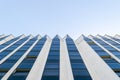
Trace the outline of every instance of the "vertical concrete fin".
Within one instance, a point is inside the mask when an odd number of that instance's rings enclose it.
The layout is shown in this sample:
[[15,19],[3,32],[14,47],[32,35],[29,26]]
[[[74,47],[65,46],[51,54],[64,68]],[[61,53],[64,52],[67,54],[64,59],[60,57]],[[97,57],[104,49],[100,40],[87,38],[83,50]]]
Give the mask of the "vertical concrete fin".
[[40,52],[33,66],[32,67],[32,68],[29,73],[26,79],[27,80],[41,80],[44,69],[47,59],[50,48],[52,40],[48,37],[44,45],[43,46],[43,47]]
[[0,64],[1,64],[6,60],[12,55],[25,44],[33,37],[31,36],[29,36],[29,38],[19,46],[10,53],[5,57],[1,60],[0,59]]
[[118,62],[120,63],[120,59],[118,58],[109,51],[96,41],[93,39],[93,36],[90,36],[89,38],[100,47],[105,51],[113,58]]
[[69,57],[67,48],[66,43],[66,41],[62,39],[60,39],[60,80],[74,80],[72,71]]
[[72,39],[68,34],[62,39],[71,38]]
[[0,41],[0,45],[14,38],[14,36],[10,34],[10,35],[7,36],[7,37]]
[[11,46],[17,42],[21,39],[25,37],[22,35],[18,38],[20,39],[18,39],[7,46],[0,50],[0,52],[4,51],[6,49]]
[[[29,53],[39,40],[40,39],[37,40],[33,43],[31,47],[29,47],[29,48],[22,56],[14,65],[3,77],[2,80],[8,80],[8,79],[10,76],[16,69],[19,65],[25,58],[27,55]],[[29,39],[30,39],[30,38],[29,37]],[[28,41],[27,40],[27,42],[28,42]]]
[[111,69],[97,54],[87,43],[85,40],[82,40],[80,44],[79,42],[79,44],[75,42],[77,48],[86,66],[93,80],[120,80],[120,79]]
[[84,41],[84,37],[86,37],[82,34],[78,39],[77,38],[75,42],[78,43],[80,43],[83,39]]

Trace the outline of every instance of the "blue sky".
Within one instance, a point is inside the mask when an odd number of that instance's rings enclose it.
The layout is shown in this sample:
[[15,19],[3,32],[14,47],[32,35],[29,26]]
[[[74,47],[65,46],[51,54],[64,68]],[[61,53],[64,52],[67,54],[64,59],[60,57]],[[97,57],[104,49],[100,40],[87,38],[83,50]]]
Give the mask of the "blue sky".
[[31,34],[35,35],[40,34],[43,36],[43,35],[47,34],[51,37],[52,37],[57,34],[58,34],[62,37],[63,37],[67,34],[68,34],[74,38],[76,38],[80,36],[80,34],[86,34],[84,35],[92,34],[94,35],[99,34],[103,35],[104,34],[108,34],[112,35],[116,34],[120,34],[120,0],[0,0],[0,34],[12,34],[16,36],[22,34],[27,34],[25,35]]

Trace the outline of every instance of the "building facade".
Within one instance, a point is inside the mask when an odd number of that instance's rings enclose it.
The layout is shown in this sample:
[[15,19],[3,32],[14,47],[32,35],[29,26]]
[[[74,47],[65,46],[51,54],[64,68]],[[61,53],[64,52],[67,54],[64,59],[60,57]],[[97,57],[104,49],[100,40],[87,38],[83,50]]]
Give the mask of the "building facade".
[[87,36],[81,35],[77,40],[73,40],[69,35],[67,35],[63,38],[57,35],[53,38],[52,39],[48,36],[46,35],[42,37],[39,35],[35,36],[29,35],[28,36],[22,35],[15,37],[12,35],[0,35],[0,80],[120,80],[120,37],[119,35],[111,36],[107,35],[103,36],[99,35],[95,36],[90,35],[86,37]]

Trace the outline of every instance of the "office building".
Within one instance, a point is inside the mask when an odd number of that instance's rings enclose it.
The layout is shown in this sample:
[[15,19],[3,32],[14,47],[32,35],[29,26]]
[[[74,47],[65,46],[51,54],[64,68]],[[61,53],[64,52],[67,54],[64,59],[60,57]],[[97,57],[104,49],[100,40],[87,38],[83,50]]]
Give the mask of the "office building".
[[51,38],[47,35],[43,36],[37,35],[38,36],[27,35],[29,36],[22,35],[15,37],[12,35],[0,35],[0,80],[120,80],[120,37],[119,35],[111,36],[107,35],[101,36],[102,35],[92,36],[93,35],[86,36],[82,35],[77,39],[76,40],[72,39],[69,35],[67,35],[63,38],[57,35],[53,38]]

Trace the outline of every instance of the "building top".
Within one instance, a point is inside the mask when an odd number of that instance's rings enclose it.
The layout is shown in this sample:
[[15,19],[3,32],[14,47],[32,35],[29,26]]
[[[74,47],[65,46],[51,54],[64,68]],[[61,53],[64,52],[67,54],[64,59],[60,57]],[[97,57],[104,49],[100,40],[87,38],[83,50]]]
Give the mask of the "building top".
[[93,36],[91,35],[87,36],[81,35],[78,39],[74,40],[68,35],[67,35],[63,38],[62,38],[58,35],[57,35],[53,38],[51,38],[47,35],[43,36],[37,35],[36,36],[28,35],[29,36],[21,35],[16,37],[10,34],[11,35],[7,35],[3,34],[5,35],[0,35],[0,79],[3,80],[120,80],[120,37],[119,35],[111,36],[107,35],[101,36],[102,35]]

